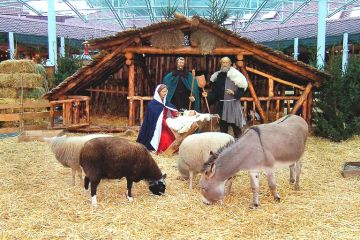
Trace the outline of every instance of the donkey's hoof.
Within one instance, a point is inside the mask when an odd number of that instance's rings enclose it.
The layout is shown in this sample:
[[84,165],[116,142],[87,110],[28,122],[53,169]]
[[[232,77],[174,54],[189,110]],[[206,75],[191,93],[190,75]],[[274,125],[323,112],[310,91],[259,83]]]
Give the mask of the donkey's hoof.
[[295,179],[291,179],[288,181],[292,184],[295,183]]
[[281,200],[281,198],[279,197],[274,197],[275,202],[279,203]]
[[257,203],[253,203],[253,205],[249,208],[253,209],[257,209],[260,205]]

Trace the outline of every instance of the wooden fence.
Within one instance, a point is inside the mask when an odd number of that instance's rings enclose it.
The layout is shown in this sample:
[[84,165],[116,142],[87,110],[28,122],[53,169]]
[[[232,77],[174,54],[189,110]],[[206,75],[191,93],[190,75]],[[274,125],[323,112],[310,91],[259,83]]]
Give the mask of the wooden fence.
[[26,101],[23,103],[0,104],[0,133],[5,133],[16,132],[24,130],[42,129],[46,129],[49,121],[50,115],[49,109],[50,105],[48,101],[39,100],[37,101]]

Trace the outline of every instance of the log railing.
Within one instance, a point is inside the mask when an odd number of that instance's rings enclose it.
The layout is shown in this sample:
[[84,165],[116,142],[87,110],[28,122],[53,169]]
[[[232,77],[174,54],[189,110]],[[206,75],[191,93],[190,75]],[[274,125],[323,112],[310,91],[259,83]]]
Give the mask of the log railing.
[[74,128],[86,126],[89,126],[90,122],[90,97],[86,96],[68,96],[68,99],[54,101],[50,101],[50,128],[54,129],[59,128]]
[[[144,117],[144,101],[149,101],[153,99],[153,97],[149,96],[129,96],[126,98],[130,101],[140,101],[140,125],[142,124]],[[135,119],[134,119],[131,122],[135,123]],[[135,116],[133,116],[134,118],[135,118]]]
[[[287,114],[293,113],[293,109],[295,109],[291,107],[291,104],[293,104],[301,98],[300,96],[275,96],[271,97],[258,97],[259,102],[265,102],[266,107],[264,110],[266,116],[269,121],[274,121],[278,119]],[[254,103],[254,99],[251,97],[243,97],[239,100],[241,100],[243,107],[243,111],[246,117],[247,116],[251,116],[251,121],[253,125],[257,121],[256,112],[256,106]],[[286,103],[286,107],[282,108],[281,105],[281,101],[285,105]],[[249,103],[252,103],[252,108],[250,109]],[[304,113],[302,113],[303,118],[304,117]]]

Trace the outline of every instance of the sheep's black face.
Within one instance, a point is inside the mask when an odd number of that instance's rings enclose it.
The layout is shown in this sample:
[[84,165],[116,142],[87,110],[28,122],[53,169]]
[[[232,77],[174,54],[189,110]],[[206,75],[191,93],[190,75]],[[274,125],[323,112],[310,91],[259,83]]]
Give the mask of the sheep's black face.
[[159,180],[154,181],[149,183],[149,189],[153,194],[158,195],[163,195],[165,193],[166,185],[165,181],[166,175],[165,173],[162,178]]

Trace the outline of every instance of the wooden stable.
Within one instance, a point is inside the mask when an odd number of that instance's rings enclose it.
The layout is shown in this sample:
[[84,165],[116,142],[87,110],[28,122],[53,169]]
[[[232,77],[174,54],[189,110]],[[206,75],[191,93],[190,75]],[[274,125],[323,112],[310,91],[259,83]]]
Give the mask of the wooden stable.
[[[90,101],[90,97],[86,96],[68,96],[68,99],[52,101],[50,101],[50,129],[63,128],[76,128],[80,127],[89,126],[90,122],[90,109],[89,105]],[[58,118],[59,120],[56,124],[56,121]]]
[[[327,76],[325,73],[292,58],[286,55],[263,46],[199,17],[187,18],[180,15],[174,20],[157,23],[143,28],[121,32],[114,36],[89,41],[90,48],[103,50],[89,65],[84,67],[49,92],[45,97],[53,101],[68,99],[68,96],[77,95],[90,96],[89,108],[90,114],[102,115],[108,114],[128,117],[128,126],[141,125],[146,108],[146,102],[152,99],[153,92],[157,84],[162,83],[163,77],[175,68],[175,59],[180,56],[185,57],[186,69],[204,72],[206,80],[210,79],[211,74],[219,70],[219,62],[222,57],[229,56],[247,79],[249,87],[245,94],[241,99],[246,116],[252,123],[273,121],[288,113],[299,114],[310,123],[313,100],[313,89],[320,86]],[[181,46],[167,48],[159,46],[154,46],[153,37],[157,35],[168,34],[174,31],[184,34],[184,40]],[[202,46],[193,42],[194,33],[200,31],[205,32],[209,36],[222,41],[222,46],[213,46],[210,53],[204,53]],[[206,107],[203,103],[202,110],[206,112]],[[210,87],[208,82],[205,91]]]

